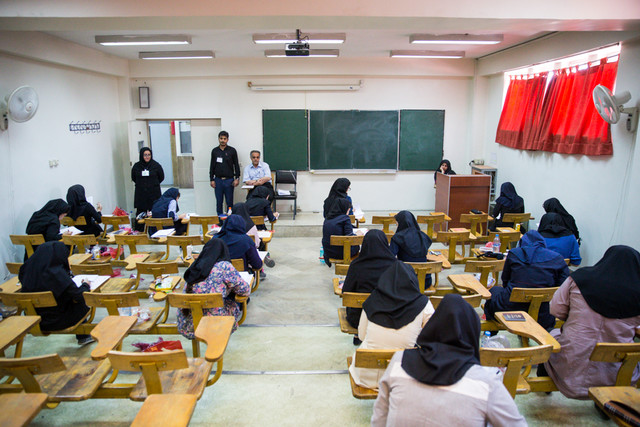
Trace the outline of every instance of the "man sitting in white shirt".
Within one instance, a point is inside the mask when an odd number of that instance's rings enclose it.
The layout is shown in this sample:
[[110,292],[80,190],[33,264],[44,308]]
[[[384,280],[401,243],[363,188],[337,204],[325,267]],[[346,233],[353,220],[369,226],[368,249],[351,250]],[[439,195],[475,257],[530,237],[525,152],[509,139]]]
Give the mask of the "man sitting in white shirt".
[[[274,190],[271,181],[271,171],[268,164],[260,161],[261,152],[257,150],[251,150],[250,155],[252,164],[245,166],[243,174],[243,181],[245,185],[253,185],[254,187],[262,186],[268,189],[270,194],[268,198],[269,202],[273,200]],[[247,199],[253,190],[252,188],[247,195]]]

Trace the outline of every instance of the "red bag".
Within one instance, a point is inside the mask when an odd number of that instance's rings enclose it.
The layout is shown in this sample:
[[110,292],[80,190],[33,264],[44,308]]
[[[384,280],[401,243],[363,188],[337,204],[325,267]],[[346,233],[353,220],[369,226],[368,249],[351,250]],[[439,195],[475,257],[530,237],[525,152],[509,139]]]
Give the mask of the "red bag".
[[112,215],[117,216],[128,216],[128,213],[122,209],[116,206],[116,207],[113,212]]
[[178,350],[183,348],[180,341],[174,340],[176,341],[164,341],[160,337],[159,341],[150,346],[143,350],[143,352],[160,352],[166,350]]

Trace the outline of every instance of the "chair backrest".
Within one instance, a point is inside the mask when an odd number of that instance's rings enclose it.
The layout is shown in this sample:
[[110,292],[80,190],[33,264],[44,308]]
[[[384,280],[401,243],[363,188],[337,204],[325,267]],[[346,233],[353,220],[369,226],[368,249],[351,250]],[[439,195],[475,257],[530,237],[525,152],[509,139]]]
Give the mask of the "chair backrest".
[[178,264],[175,260],[171,262],[160,262],[156,263],[150,262],[140,262],[136,263],[136,267],[137,271],[135,286],[136,290],[139,285],[140,281],[142,275],[152,275],[154,279],[159,277],[165,274],[179,274]]
[[113,275],[113,269],[110,263],[100,263],[98,264],[70,264],[71,272],[75,275],[81,274],[102,275],[106,275],[110,276]]
[[530,220],[531,214],[529,213],[505,213],[503,217],[502,221],[506,223],[523,224],[527,224]]
[[15,245],[20,245],[25,246],[27,257],[30,257],[34,252],[33,245],[39,245],[45,242],[43,234],[35,234],[33,235],[10,235],[11,242]]
[[640,343],[597,343],[590,356],[590,360],[595,361],[614,363],[621,362],[617,375],[615,386],[631,386],[632,378],[634,372],[637,365],[640,361]]
[[119,314],[118,308],[129,307],[135,307],[139,306],[139,300],[137,294],[134,292],[110,293],[103,293],[85,292],[83,295],[86,304],[91,307],[102,307],[107,309],[110,316],[118,316]]
[[192,215],[190,218],[190,224],[200,225],[202,229],[202,238],[204,239],[206,234],[209,230],[211,226],[220,224],[220,220],[218,216],[199,216]]
[[194,294],[178,293],[170,293],[168,296],[168,302],[170,306],[182,309],[190,309],[192,314],[194,330],[195,331],[204,315],[203,310],[205,309],[223,307],[224,305],[224,300],[221,293]]
[[[52,292],[50,290],[45,292],[28,292],[0,293],[0,299],[4,305],[18,308],[18,313],[22,311],[25,315],[32,316],[39,316],[35,309],[37,308],[54,307],[58,305]],[[31,334],[41,336],[43,333],[38,323],[31,328]]]
[[559,287],[537,288],[518,288],[516,287],[511,290],[510,302],[530,303],[528,312],[531,317],[537,321],[540,307],[543,302],[549,302]]
[[187,246],[191,245],[194,246],[203,244],[201,236],[197,235],[185,235],[183,236],[167,236],[167,246],[166,257],[168,258],[170,251],[170,246],[179,246],[182,251],[182,257],[184,261],[187,257]]
[[[482,295],[478,294],[474,294],[470,295],[462,295],[462,298],[467,302],[473,307],[476,308],[480,306],[482,299]],[[444,297],[445,296],[437,296],[429,296],[429,298],[435,310],[437,307]]]
[[115,235],[114,237],[116,244],[120,247],[125,245],[129,247],[130,254],[134,254],[138,253],[137,249],[137,245],[148,245],[156,243],[150,240],[146,234],[140,234],[136,235]]
[[78,253],[84,253],[88,246],[96,245],[98,243],[95,235],[91,234],[86,235],[63,235],[62,240],[65,245],[71,246],[70,255],[74,253],[74,246],[78,246]]
[[9,358],[0,358],[0,374],[7,376],[12,376],[17,378],[23,387],[26,393],[41,393],[42,390],[35,375],[47,374],[66,370],[64,363],[58,354],[50,354],[46,355],[33,357]]
[[335,274],[338,275],[342,275],[346,276],[347,273],[349,268],[349,264],[335,264]]
[[279,184],[293,184],[295,189],[297,182],[297,170],[276,170],[276,189]]
[[109,351],[108,357],[114,370],[127,371],[141,371],[144,378],[146,388],[148,394],[162,394],[162,384],[158,372],[163,371],[175,370],[188,368],[189,366],[185,350],[184,349],[167,351],[142,353],[132,353],[116,351]]
[[75,220],[68,216],[64,216],[61,221],[61,225],[68,226],[76,226],[78,225],[82,226],[87,225],[86,220],[84,216],[80,216]]
[[396,352],[401,349],[357,349],[355,355],[354,366],[358,368],[383,369],[386,369],[390,360]]
[[436,232],[435,234],[434,228],[435,224],[441,224],[445,222],[445,217],[446,217],[444,213],[441,213],[433,215],[419,215],[416,219],[418,224],[427,224],[427,229],[426,234],[432,239],[436,237]]
[[505,252],[507,248],[508,250],[515,246],[522,236],[521,231],[510,231],[506,232],[489,232],[489,238],[488,236],[489,241],[493,241],[497,233],[501,243],[501,252]]
[[232,259],[231,262],[234,268],[239,272],[245,271],[245,264],[244,259],[240,258],[235,258],[237,259]]
[[383,225],[382,231],[386,233],[390,232],[390,225],[392,224],[396,224],[396,221],[394,217],[386,216],[372,216],[372,224],[379,224]]
[[145,218],[145,228],[143,232],[148,233],[150,226],[158,230],[166,228],[174,228],[174,220],[171,218]]
[[361,245],[363,240],[363,236],[351,236],[331,235],[330,238],[330,245],[343,247],[343,258],[341,263],[345,264],[349,264],[351,261],[351,246]]
[[[404,262],[413,268],[417,275],[420,289],[421,293],[425,293],[426,287],[426,274],[435,274],[437,278],[437,273],[442,272],[442,262],[438,261],[431,261],[429,262]],[[434,289],[437,288],[437,281],[432,284]]]
[[[522,368],[526,366],[529,366],[546,362],[550,357],[552,350],[552,345],[541,345],[541,346],[521,348],[506,348],[502,349],[492,348],[480,348],[480,359],[481,365],[486,366],[506,367],[507,368],[504,374],[503,383],[513,398],[515,397]],[[523,378],[520,382],[525,382]]]
[[489,215],[483,212],[482,214],[461,214],[460,219],[460,223],[468,223],[470,224],[469,228],[471,233],[476,237],[485,236],[487,235]]
[[19,274],[19,270],[22,265],[22,263],[7,262],[6,265],[7,268],[10,274]]
[[365,301],[369,297],[370,293],[364,293],[342,292],[342,305],[345,307],[358,308],[362,308],[362,306]]
[[496,283],[498,282],[499,272],[503,270],[505,261],[504,259],[502,260],[467,260],[465,264],[465,272],[481,273],[480,282],[486,287],[488,284],[488,278],[489,274],[493,273]]

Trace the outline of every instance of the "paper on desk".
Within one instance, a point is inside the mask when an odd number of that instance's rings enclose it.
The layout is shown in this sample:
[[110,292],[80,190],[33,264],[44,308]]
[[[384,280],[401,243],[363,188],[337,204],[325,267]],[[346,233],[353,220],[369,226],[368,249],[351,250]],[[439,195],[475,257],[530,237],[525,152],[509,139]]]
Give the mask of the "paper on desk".
[[271,233],[270,231],[260,230],[258,232],[258,238],[259,236],[262,240],[263,239],[271,237]]
[[77,228],[73,226],[68,226],[70,227],[62,228],[60,229],[61,233],[70,232],[71,235],[77,235],[82,233],[82,230],[80,230]]
[[360,221],[360,220],[364,220],[364,213],[361,208],[359,204],[353,204],[353,214],[356,219]]
[[258,253],[262,261],[264,261],[264,260],[268,253],[267,251],[258,251]]
[[283,190],[279,189],[277,191],[279,196],[280,195],[289,195],[292,193],[288,190]]
[[367,228],[362,227],[363,228],[355,228],[354,231],[356,235],[361,235],[363,236],[370,230]]
[[175,233],[175,229],[174,228],[171,228],[167,229],[159,230],[150,237],[155,238],[165,237],[171,235]]
[[239,272],[239,273],[241,277],[247,284],[251,285],[253,278],[253,274],[243,271],[244,272]]
[[244,185],[243,184],[242,189],[253,189],[254,187],[254,185]]
[[97,275],[92,275],[83,274],[79,275],[75,275],[72,279],[79,288],[82,284],[83,280],[89,283],[91,292],[95,290],[110,278],[110,276],[106,275],[101,276]]

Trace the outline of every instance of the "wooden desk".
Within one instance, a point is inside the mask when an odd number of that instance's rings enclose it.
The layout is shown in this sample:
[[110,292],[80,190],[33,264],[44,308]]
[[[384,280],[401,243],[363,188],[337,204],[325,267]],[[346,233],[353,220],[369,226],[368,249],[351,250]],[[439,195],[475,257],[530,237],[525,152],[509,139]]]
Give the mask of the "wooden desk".
[[70,256],[69,257],[69,264],[81,264],[86,262],[91,259],[92,254],[83,253],[81,254],[74,254]]
[[471,274],[456,274],[454,275],[449,275],[448,279],[454,288],[473,292],[481,295],[485,299],[491,299],[491,294],[487,288],[478,280]]
[[4,351],[13,344],[20,344],[30,329],[41,321],[41,316],[11,316],[0,322],[0,354],[4,356]]
[[100,293],[113,293],[128,292],[132,288],[135,283],[135,279],[131,279],[123,277],[112,277],[91,292]]
[[210,362],[214,362],[222,358],[227,346],[235,321],[234,316],[204,316],[201,320],[195,332],[195,338],[206,343],[207,347],[205,354],[205,359]]
[[435,254],[428,253],[427,256],[427,260],[429,261],[442,262],[442,267],[445,269],[449,269],[451,268],[451,264],[447,258],[443,255],[442,254],[438,255],[433,255]]
[[150,426],[159,427],[186,427],[188,426],[197,402],[198,397],[196,395],[182,394],[152,394],[147,397],[130,427],[146,427]]
[[613,414],[606,411],[604,405],[611,400],[620,402],[640,412],[640,390],[634,387],[616,386],[618,387],[591,387],[588,391],[589,396],[618,426],[629,426],[630,424],[624,422]]
[[[526,312],[522,311],[516,311],[514,312],[496,312],[495,315],[496,319],[500,324],[504,325],[509,332],[528,338],[532,339],[542,346],[548,344],[552,346],[552,352],[556,353],[560,351],[560,344]],[[521,314],[525,317],[525,321],[506,321],[503,316],[507,313],[517,313]]]
[[18,276],[14,276],[5,282],[0,285],[0,292],[5,293],[10,293],[19,292],[21,289],[21,284],[20,284]]
[[27,426],[36,416],[45,405],[49,396],[45,393],[11,393],[0,395],[0,426],[5,427],[18,427]]
[[148,288],[156,293],[153,296],[153,300],[157,302],[161,302],[167,299],[167,293],[174,292],[180,283],[182,279],[180,276],[170,276],[172,281],[171,285],[171,289],[169,291],[159,290],[155,290],[155,284],[152,288],[151,286]]
[[137,316],[107,316],[91,331],[91,335],[99,342],[91,353],[92,360],[101,360],[106,358],[108,352],[115,349],[120,346],[124,338],[135,324],[137,320]]

